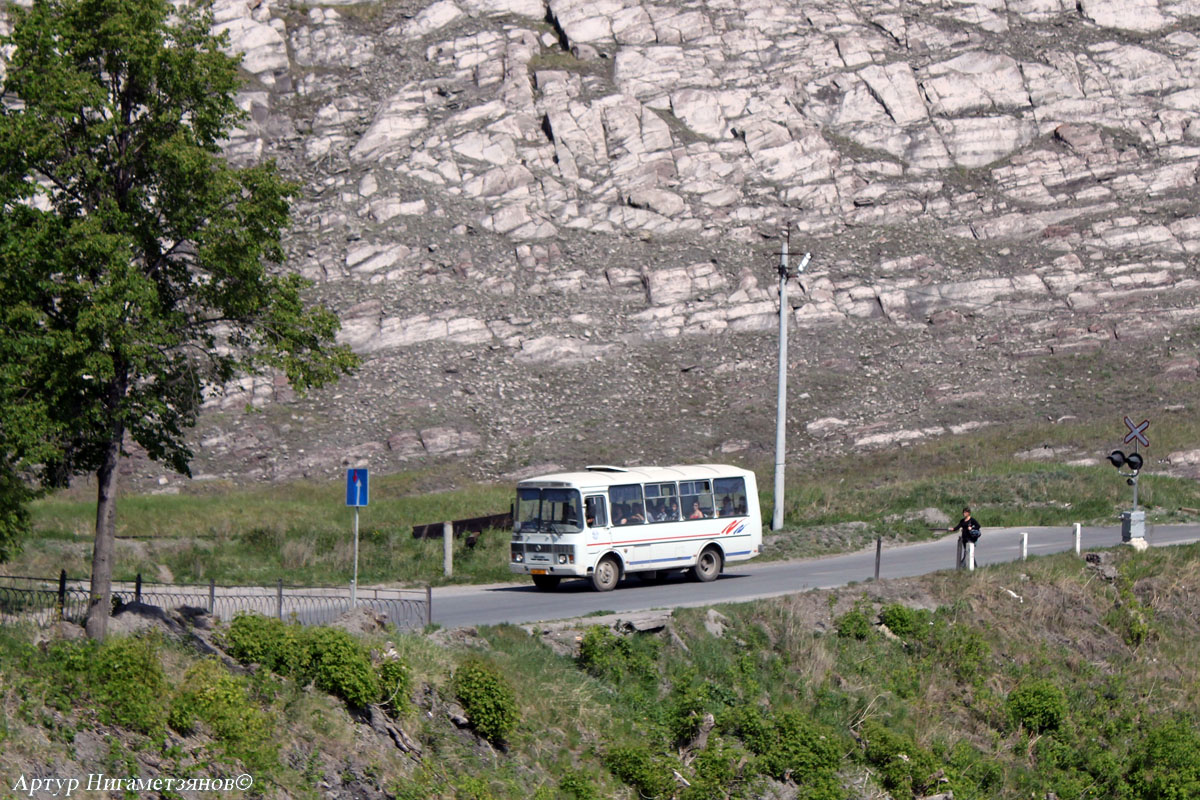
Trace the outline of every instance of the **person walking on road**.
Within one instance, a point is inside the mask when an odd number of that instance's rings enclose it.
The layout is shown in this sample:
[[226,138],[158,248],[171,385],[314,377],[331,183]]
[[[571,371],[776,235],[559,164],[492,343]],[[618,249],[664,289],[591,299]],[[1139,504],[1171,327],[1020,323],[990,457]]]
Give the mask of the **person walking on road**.
[[[960,554],[958,562],[959,568],[965,567],[968,550],[967,545],[977,543],[980,537],[980,524],[973,516],[969,507],[964,507],[962,511],[962,518],[954,527],[946,530],[952,532],[961,531],[959,539]],[[970,567],[974,568],[978,564],[972,563]]]

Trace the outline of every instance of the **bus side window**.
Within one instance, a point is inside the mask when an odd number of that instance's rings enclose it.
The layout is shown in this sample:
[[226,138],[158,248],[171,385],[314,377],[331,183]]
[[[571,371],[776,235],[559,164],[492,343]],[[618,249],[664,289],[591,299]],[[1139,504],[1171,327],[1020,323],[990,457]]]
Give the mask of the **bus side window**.
[[714,516],[713,498],[712,489],[708,480],[698,481],[685,481],[679,484],[679,491],[684,501],[682,507],[684,518],[691,519],[710,518]]
[[719,515],[723,517],[744,514],[747,506],[745,483],[744,478],[719,478],[714,480],[714,487],[716,495],[719,499],[720,507]]
[[605,505],[605,499],[601,496],[590,496],[585,499],[585,512],[588,527],[605,527],[608,523]]
[[609,492],[614,511],[613,524],[617,526],[644,524],[645,518],[642,488],[640,484],[628,484],[630,485],[611,486]]

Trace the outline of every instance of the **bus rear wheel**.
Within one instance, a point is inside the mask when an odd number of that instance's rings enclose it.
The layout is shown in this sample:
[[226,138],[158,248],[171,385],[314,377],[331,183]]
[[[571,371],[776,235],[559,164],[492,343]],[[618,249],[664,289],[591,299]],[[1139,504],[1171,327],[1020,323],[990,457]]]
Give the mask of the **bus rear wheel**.
[[615,558],[607,556],[597,564],[591,576],[593,587],[600,592],[610,591],[616,587],[620,579],[620,568]]
[[550,591],[556,589],[561,580],[561,576],[551,575],[532,575],[533,584],[539,589],[545,591]]
[[723,560],[722,556],[718,549],[710,546],[700,554],[692,570],[694,577],[701,582],[709,582],[715,580],[722,570]]

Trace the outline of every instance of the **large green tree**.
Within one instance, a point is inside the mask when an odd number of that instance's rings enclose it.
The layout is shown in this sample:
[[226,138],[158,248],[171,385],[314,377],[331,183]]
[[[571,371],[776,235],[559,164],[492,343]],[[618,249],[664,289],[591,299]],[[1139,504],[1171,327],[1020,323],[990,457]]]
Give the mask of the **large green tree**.
[[225,55],[203,8],[176,9],[169,0],[36,0],[28,10],[8,5],[12,23],[0,115],[0,322],[6,342],[0,346],[0,402],[15,397],[22,402],[0,416],[0,491],[37,464],[34,486],[59,486],[77,475],[94,474],[97,487],[96,531],[87,632],[103,639],[110,605],[118,468],[127,441],[138,443],[151,458],[187,475],[192,455],[184,435],[197,419],[206,387],[220,387],[236,375],[281,369],[299,392],[335,379],[356,366],[354,355],[333,342],[339,326],[335,314],[304,301],[305,281],[282,270],[281,236],[296,187],[282,179],[273,163],[238,169],[223,158],[220,144],[243,117],[235,102],[240,82],[238,59]]

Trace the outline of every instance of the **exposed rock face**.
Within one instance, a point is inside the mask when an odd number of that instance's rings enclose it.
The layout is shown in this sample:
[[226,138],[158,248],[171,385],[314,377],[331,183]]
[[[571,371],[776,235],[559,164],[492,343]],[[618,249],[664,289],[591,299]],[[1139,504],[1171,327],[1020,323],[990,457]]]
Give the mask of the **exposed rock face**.
[[267,479],[330,474],[350,459],[386,470],[425,456],[468,456],[479,474],[498,474],[524,461],[703,460],[720,453],[767,454],[772,446],[779,233],[790,227],[792,249],[815,254],[807,272],[789,285],[792,346],[791,448],[876,448],[1021,419],[1112,413],[1116,437],[1123,409],[1110,409],[1111,388],[1148,415],[1168,404],[1137,393],[1148,375],[1183,392],[1196,381],[1200,39],[1193,31],[1200,6],[1185,0],[1014,0],[972,3],[763,0],[705,0],[669,5],[623,0],[440,0],[306,6],[221,0],[215,18],[253,78],[242,98],[250,119],[227,148],[237,161],[274,157],[305,186],[290,239],[291,267],[318,282],[318,294],[343,315],[342,339],[367,359],[359,377],[304,401],[272,381],[248,381],[212,406],[256,405],[279,412],[249,417],[213,416],[201,426],[200,472],[244,472]]

